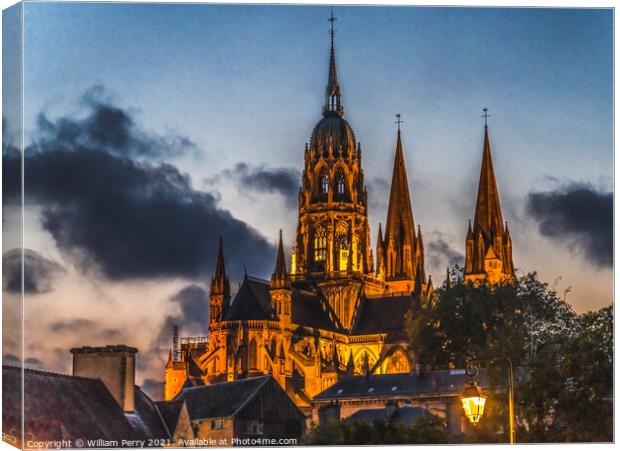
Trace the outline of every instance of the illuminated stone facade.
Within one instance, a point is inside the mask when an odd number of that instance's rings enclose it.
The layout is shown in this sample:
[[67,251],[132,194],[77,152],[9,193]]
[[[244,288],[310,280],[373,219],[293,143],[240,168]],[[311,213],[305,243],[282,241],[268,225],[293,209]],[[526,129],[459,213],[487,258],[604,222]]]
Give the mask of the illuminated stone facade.
[[[427,302],[432,295],[432,284],[425,274],[424,249],[420,227],[416,231],[400,129],[397,134],[391,190],[384,235],[379,227],[376,248],[376,266],[371,245],[361,146],[345,117],[337,73],[332,31],[328,79],[322,116],[305,147],[296,233],[289,271],[280,235],[275,271],[269,281],[246,276],[232,302],[228,277],[225,269],[224,248],[220,242],[215,273],[211,282],[209,339],[186,339],[170,356],[166,369],[165,399],[173,399],[184,387],[230,381],[269,374],[281,385],[299,407],[309,407],[312,398],[348,375],[407,373],[418,363],[408,344],[405,328],[405,318],[413,303]],[[501,228],[502,256],[506,255],[506,233]],[[479,269],[470,264],[470,275]]]

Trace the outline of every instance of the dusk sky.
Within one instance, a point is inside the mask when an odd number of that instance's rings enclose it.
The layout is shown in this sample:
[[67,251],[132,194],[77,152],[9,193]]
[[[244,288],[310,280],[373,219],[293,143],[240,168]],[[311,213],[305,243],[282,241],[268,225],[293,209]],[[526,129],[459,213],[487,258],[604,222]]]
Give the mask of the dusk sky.
[[[246,267],[248,273],[266,278],[272,273],[277,232],[281,227],[290,250],[297,220],[297,201],[304,146],[321,114],[329,54],[328,6],[276,6],[26,3],[24,7],[24,107],[26,146],[26,186],[25,247],[33,251],[31,262],[37,277],[26,297],[26,354],[36,366],[69,372],[71,346],[124,343],[141,349],[139,381],[162,379],[171,324],[179,321],[183,334],[204,334],[208,319],[206,296],[219,235],[224,237],[226,256],[236,286]],[[579,313],[612,303],[613,80],[612,63],[613,12],[609,9],[528,9],[376,7],[336,7],[336,58],[346,117],[362,146],[374,246],[379,222],[385,222],[395,144],[394,114],[399,112],[415,220],[424,235],[427,269],[437,287],[444,281],[446,265],[463,264],[467,220],[473,218],[483,141],[482,106],[489,107],[489,132],[504,217],[509,223],[518,275],[533,271],[556,289]],[[11,106],[18,94],[16,75],[4,69],[4,142],[18,143],[19,115]],[[4,200],[4,260],[18,232],[19,218],[10,201]],[[5,27],[5,55],[13,56],[10,39]]]

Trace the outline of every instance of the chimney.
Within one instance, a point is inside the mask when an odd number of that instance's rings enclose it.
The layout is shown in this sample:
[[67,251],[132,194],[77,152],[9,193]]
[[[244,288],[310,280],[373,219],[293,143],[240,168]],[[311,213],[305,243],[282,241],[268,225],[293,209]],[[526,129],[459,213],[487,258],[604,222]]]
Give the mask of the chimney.
[[135,408],[134,396],[135,378],[135,356],[138,350],[124,345],[110,345],[103,347],[92,347],[88,346],[70,349],[73,356],[73,376],[100,379],[125,412],[133,412]]

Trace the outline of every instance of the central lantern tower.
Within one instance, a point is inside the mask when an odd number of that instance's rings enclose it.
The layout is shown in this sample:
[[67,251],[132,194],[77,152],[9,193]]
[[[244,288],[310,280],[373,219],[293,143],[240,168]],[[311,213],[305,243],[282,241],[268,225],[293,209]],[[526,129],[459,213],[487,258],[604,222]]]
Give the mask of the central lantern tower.
[[369,275],[373,273],[373,262],[367,213],[367,194],[364,184],[364,175],[361,163],[361,148],[350,125],[345,119],[335,61],[333,20],[332,16],[331,44],[329,70],[322,118],[315,127],[305,149],[305,164],[299,198],[299,217],[296,240],[292,258],[292,273],[299,278],[322,279],[340,278],[352,275]]

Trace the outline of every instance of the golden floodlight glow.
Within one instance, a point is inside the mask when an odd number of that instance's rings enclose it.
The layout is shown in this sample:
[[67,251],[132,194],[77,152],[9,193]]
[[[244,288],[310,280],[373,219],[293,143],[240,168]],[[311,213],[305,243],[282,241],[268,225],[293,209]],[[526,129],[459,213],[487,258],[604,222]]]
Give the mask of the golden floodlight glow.
[[480,420],[483,414],[486,401],[486,398],[478,386],[472,383],[464,392],[461,398],[465,414],[472,424],[477,424]]

